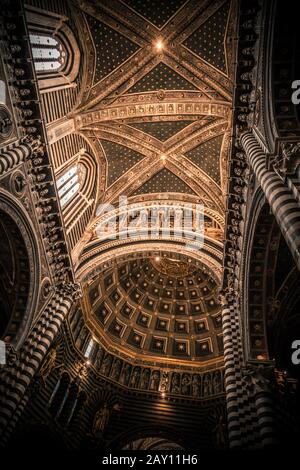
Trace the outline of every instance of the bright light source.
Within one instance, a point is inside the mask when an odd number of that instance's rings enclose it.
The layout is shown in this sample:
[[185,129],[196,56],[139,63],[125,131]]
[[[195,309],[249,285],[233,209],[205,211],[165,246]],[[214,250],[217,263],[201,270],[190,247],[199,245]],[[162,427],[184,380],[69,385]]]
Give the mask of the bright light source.
[[158,256],[156,256],[155,259],[156,262],[159,262],[160,261],[160,257]]
[[155,46],[157,50],[158,51],[159,51],[163,50],[164,46],[163,41],[162,43],[162,39],[161,41],[160,39],[156,41]]
[[166,393],[164,392],[162,392],[161,395],[162,398],[165,398],[166,397]]

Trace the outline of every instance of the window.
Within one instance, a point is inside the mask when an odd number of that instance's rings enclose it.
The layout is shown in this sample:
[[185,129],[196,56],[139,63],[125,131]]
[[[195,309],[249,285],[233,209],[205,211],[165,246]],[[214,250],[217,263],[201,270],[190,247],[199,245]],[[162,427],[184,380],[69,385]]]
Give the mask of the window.
[[57,181],[58,194],[60,199],[60,202],[63,209],[66,205],[78,192],[84,181],[86,174],[86,169],[82,164],[78,163],[78,164],[74,165],[65,172]]
[[32,48],[32,53],[34,61],[35,68],[37,72],[59,71],[60,69],[64,67],[66,55],[66,53],[62,45],[58,40],[51,36],[40,34],[30,34],[30,40]]
[[76,78],[79,72],[81,54],[75,37],[72,31],[68,25],[68,18],[63,15],[59,15],[51,12],[44,8],[32,7],[26,4],[26,14],[29,30],[29,36],[34,64],[37,75],[39,89],[43,93],[51,92],[57,89],[74,88],[77,86]]
[[85,351],[84,356],[85,358],[89,358],[91,355],[94,344],[94,341],[92,337],[89,342]]

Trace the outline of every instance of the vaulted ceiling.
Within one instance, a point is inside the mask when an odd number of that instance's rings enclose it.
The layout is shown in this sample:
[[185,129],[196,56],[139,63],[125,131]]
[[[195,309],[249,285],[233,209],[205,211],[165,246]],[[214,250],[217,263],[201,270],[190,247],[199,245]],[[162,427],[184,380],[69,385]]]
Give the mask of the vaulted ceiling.
[[[154,188],[155,192],[162,192],[156,181],[167,179],[175,192],[186,192],[210,199],[212,206],[224,207],[222,192],[226,184],[227,132],[230,126],[233,21],[234,10],[229,1],[183,1],[179,0],[155,2],[147,1],[113,1],[95,2],[83,1],[77,2],[85,17],[87,34],[90,40],[89,55],[90,66],[86,80],[83,100],[77,108],[75,115],[77,129],[89,136],[98,139],[107,160],[106,190],[110,187],[110,195],[120,186],[128,197],[135,193],[142,194]],[[157,174],[162,176],[147,184]],[[177,175],[185,184],[179,185]],[[139,174],[139,188],[135,185]],[[132,168],[137,170],[130,174]]]
[[[213,247],[211,252],[221,254],[220,234],[224,225],[228,154],[230,134],[236,2],[227,0],[164,0],[157,2],[146,0],[103,0],[99,2],[77,0],[77,5],[86,19],[82,33],[86,39],[86,60],[87,70],[82,84],[84,91],[81,100],[73,114],[76,130],[96,145],[101,159],[106,159],[106,172],[102,179],[99,204],[103,202],[117,204],[119,196],[126,196],[134,203],[162,200],[201,203],[209,213],[210,226],[215,228],[208,235]],[[116,267],[107,276],[113,283],[105,289],[106,277],[96,280],[98,295],[105,294],[96,309],[91,305],[92,321],[117,344],[121,344],[121,340],[113,329],[120,322],[126,325],[127,336],[125,342],[130,349],[138,348],[128,332],[135,329],[148,345],[144,353],[154,354],[152,346],[160,316],[166,313],[158,311],[165,295],[158,300],[155,312],[148,311],[148,307],[138,308],[134,299],[128,300],[134,312],[132,320],[123,315],[124,306],[109,295],[109,291],[124,298],[124,286],[129,278],[129,271],[143,270],[141,280],[145,277],[144,267],[155,271],[155,279],[147,279],[153,288],[158,273],[149,256],[142,255],[143,249],[136,268],[127,263]],[[87,268],[80,272],[85,259],[94,260],[91,264],[94,273],[97,266],[96,255],[95,219],[82,244],[83,256],[79,262],[79,276],[87,273]],[[170,317],[166,323],[169,329],[158,333],[170,344],[176,340],[177,318]],[[210,338],[210,358],[220,353],[216,338],[212,339],[210,330],[219,327],[210,319],[206,338]],[[149,331],[137,323],[144,310],[152,326]],[[187,285],[185,307],[187,315],[191,312],[193,302]],[[196,357],[196,339],[189,343],[189,358]],[[199,303],[205,304],[200,282],[195,286]],[[108,323],[98,314],[101,309],[113,312]],[[189,330],[195,328],[195,318],[187,321]],[[166,346],[169,356],[176,355],[173,346]],[[172,313],[176,317],[176,293]],[[172,342],[167,339],[168,333],[173,335]],[[184,286],[190,278],[183,276]],[[112,247],[104,245],[103,253]],[[143,288],[141,296],[149,297]],[[174,242],[174,253],[179,249]],[[169,281],[164,273],[164,283]]]
[[144,257],[123,262],[108,269],[89,286],[86,297],[85,312],[92,329],[100,328],[105,341],[108,345],[118,344],[120,349],[132,355],[141,354],[146,358],[157,356],[163,362],[185,363],[191,360],[201,362],[218,358],[222,352],[222,324],[216,283],[209,273],[198,267],[189,259],[174,260],[167,257]]

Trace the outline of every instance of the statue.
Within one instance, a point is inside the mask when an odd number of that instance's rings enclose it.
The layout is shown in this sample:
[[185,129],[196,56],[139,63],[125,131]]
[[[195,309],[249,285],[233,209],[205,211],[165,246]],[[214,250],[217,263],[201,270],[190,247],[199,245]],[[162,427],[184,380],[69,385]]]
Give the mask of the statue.
[[156,370],[152,372],[150,383],[150,390],[157,391],[159,387],[160,378],[160,374],[159,371]]
[[104,404],[96,413],[94,417],[93,423],[92,432],[95,436],[98,432],[104,433],[103,432],[107,426],[110,416],[110,411],[106,402]]
[[120,379],[120,383],[121,383],[127,386],[129,382],[131,371],[131,365],[127,363],[123,369],[122,374]]
[[160,392],[164,392],[168,391],[169,379],[169,377],[168,372],[164,372],[166,371],[162,372],[162,376],[160,386]]
[[41,382],[42,380],[44,387],[48,377],[53,369],[55,368],[62,367],[62,365],[55,367],[54,368],[57,356],[57,352],[55,348],[52,348],[46,357],[39,371]]
[[190,389],[191,379],[189,375],[190,374],[183,374],[182,379],[182,383],[181,390],[183,395],[188,395],[190,393]]
[[5,117],[1,116],[0,119],[0,133],[3,134],[7,133],[11,128],[12,127],[12,123],[11,119],[7,116]]
[[116,359],[112,367],[111,372],[111,378],[115,380],[118,380],[120,375],[121,370],[121,366],[122,364],[120,360],[121,359]]
[[264,391],[268,391],[272,385],[272,380],[274,377],[274,370],[273,366],[265,366],[260,363],[257,367],[254,366],[250,367],[244,371],[244,376],[242,380],[247,387],[255,393],[263,392]]
[[144,369],[142,373],[142,376],[140,384],[140,388],[143,389],[148,389],[149,385],[150,375],[150,370],[148,369]]
[[112,356],[108,354],[107,354],[104,359],[101,367],[100,371],[102,374],[107,376],[109,373],[112,361]]
[[203,387],[203,396],[206,397],[211,395],[211,382],[210,377],[207,373],[204,378]]
[[174,373],[172,378],[171,387],[171,393],[176,393],[174,394],[180,393],[180,375],[178,373]]
[[200,390],[199,377],[198,375],[193,375],[192,384],[192,396],[196,398],[198,398],[200,394]]
[[19,174],[15,176],[14,183],[15,191],[18,193],[22,193],[22,192],[24,188],[26,183],[25,182],[23,175]]
[[280,170],[284,174],[289,171],[294,171],[299,163],[300,157],[300,142],[282,142],[280,145],[281,150],[281,154],[276,160],[275,164],[275,168]]
[[222,393],[222,386],[221,375],[219,371],[216,371],[213,376],[213,390],[214,394],[217,394]]
[[130,386],[133,388],[137,388],[138,386],[139,381],[140,377],[140,369],[139,367],[135,367],[133,371],[133,373],[130,382]]
[[99,348],[96,356],[95,365],[96,370],[99,371],[101,367],[102,361],[104,354],[104,350],[99,344]]

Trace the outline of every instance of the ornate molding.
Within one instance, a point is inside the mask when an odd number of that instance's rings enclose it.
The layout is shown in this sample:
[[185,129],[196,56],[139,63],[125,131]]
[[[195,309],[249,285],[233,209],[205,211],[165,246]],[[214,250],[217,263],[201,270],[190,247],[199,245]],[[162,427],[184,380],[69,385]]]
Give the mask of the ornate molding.
[[203,99],[203,94],[196,92],[183,92],[165,91],[163,100],[158,98],[157,93],[137,94],[120,98],[111,105],[106,106],[101,109],[96,109],[82,113],[78,113],[74,116],[75,124],[77,129],[97,123],[115,120],[124,120],[128,119],[161,116],[175,117],[183,119],[186,117],[197,119],[201,116],[211,116],[226,119],[230,113],[230,104],[223,101],[214,101],[207,99]]

